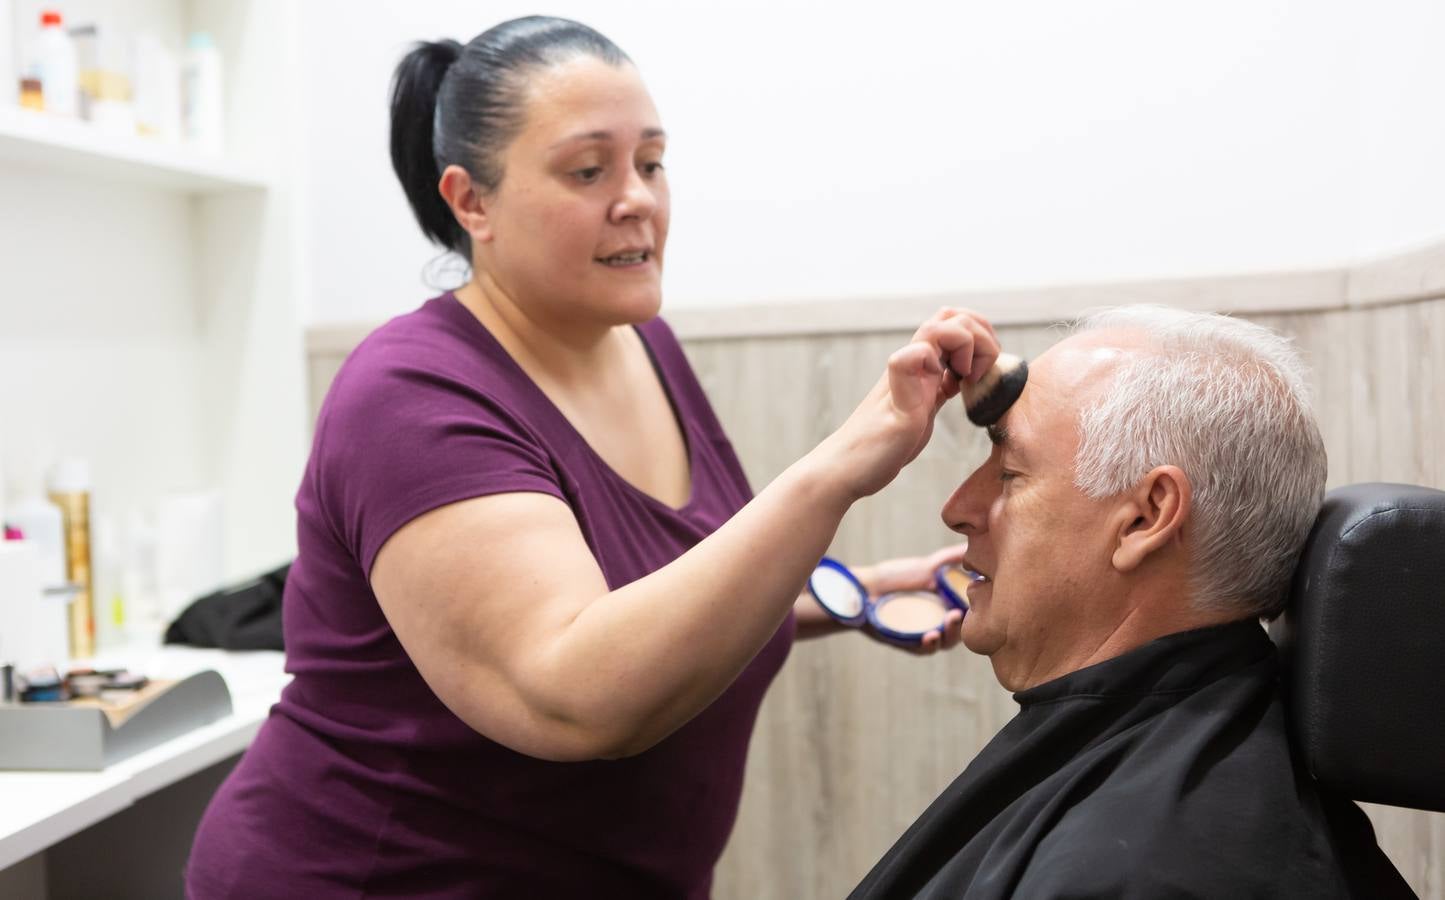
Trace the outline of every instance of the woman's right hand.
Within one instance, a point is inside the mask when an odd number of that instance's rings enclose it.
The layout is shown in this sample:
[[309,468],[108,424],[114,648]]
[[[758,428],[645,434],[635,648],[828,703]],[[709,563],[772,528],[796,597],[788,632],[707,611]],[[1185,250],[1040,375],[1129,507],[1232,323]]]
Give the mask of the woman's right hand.
[[930,439],[934,418],[941,406],[961,391],[960,379],[973,384],[991,368],[1001,351],[995,331],[985,318],[967,309],[944,308],[920,326],[910,342],[890,356],[886,371],[848,420],[818,447],[828,471],[840,474],[853,499],[871,495],[886,486],[908,462],[915,458]]

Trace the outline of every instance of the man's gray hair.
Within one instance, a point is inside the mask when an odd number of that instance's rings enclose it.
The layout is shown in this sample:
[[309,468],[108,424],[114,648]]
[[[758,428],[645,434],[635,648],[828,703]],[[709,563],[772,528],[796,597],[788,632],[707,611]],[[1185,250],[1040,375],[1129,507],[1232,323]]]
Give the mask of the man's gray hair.
[[1291,341],[1260,325],[1220,315],[1143,305],[1091,310],[1074,324],[1074,331],[1124,330],[1144,337],[1141,353],[1123,360],[1096,402],[1080,412],[1075,484],[1094,499],[1121,494],[1158,465],[1176,465],[1184,471],[1192,488],[1193,509],[1186,530],[1196,608],[1272,618],[1283,609],[1292,572],[1323,499],[1327,470],[1326,452],[1312,409],[1305,365]]

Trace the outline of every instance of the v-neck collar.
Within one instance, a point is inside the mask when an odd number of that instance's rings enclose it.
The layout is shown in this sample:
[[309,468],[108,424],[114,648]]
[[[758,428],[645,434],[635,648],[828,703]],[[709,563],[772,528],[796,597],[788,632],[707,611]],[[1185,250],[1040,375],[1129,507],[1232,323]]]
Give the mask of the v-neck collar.
[[506,364],[521,376],[542,409],[555,418],[595,462],[615,480],[645,503],[674,515],[684,516],[691,512],[697,503],[699,463],[695,438],[668,376],[641,326],[632,326],[642,345],[670,407],[677,428],[684,442],[688,465],[688,496],[683,505],[678,508],[645,491],[618,473],[609,462],[596,451],[571,421],[512,356],[491,331],[455,295],[454,291],[448,291],[441,299],[454,314],[465,319],[482,340],[494,347]]

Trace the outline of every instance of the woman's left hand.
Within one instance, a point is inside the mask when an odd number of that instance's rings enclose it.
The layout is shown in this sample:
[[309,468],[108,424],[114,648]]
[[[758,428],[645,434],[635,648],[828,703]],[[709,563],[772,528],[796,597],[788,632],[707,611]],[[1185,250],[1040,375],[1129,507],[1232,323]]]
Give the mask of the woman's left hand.
[[[859,567],[853,571],[869,592],[870,598],[875,599],[887,593],[906,590],[935,590],[934,574],[939,567],[960,562],[967,548],[967,543],[944,547],[927,556],[896,558],[865,567]],[[964,613],[955,609],[948,613],[941,633],[937,630],[927,633],[920,645],[913,647],[901,647],[880,637],[868,626],[863,629],[873,639],[918,655],[930,655],[941,649],[949,649],[959,644]]]

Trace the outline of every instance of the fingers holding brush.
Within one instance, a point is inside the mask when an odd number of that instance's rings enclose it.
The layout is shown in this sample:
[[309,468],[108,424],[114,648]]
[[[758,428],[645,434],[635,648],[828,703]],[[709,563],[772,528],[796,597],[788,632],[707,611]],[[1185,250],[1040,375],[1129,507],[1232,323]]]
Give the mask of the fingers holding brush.
[[999,342],[991,324],[980,315],[970,310],[949,307],[941,309],[921,326],[914,336],[914,341],[926,341],[938,349],[941,363],[955,376],[952,383],[945,386],[946,398],[957,394],[958,383],[972,384],[989,371],[1000,352]]
[[958,308],[943,308],[920,327],[914,339],[925,341],[938,348],[942,365],[953,376],[944,378],[939,391],[938,406],[961,392],[969,420],[981,427],[996,423],[1020,396],[1027,381],[1027,363],[1017,356],[1001,352],[999,340],[991,323],[974,311]]

